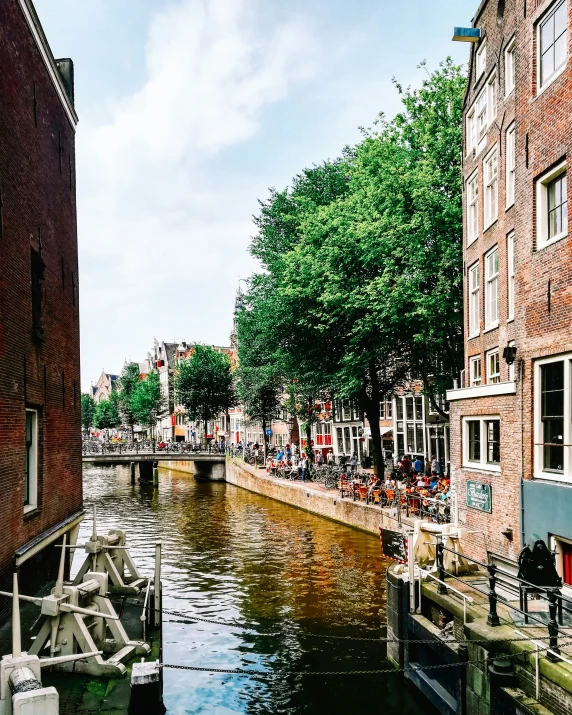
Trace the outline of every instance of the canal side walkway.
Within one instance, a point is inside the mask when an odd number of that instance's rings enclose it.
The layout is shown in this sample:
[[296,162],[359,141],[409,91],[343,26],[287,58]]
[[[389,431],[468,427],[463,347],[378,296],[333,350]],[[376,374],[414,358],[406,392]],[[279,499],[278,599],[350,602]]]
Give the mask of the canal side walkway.
[[[322,484],[311,482],[292,481],[270,476],[264,467],[258,468],[247,464],[239,458],[226,457],[226,481],[229,483],[347,525],[379,536],[379,526],[386,528],[396,528],[398,520],[390,515],[390,510],[386,508],[382,509],[377,505],[354,501],[350,497],[341,498],[337,490],[326,490]],[[412,527],[414,521],[403,516],[401,524]]]

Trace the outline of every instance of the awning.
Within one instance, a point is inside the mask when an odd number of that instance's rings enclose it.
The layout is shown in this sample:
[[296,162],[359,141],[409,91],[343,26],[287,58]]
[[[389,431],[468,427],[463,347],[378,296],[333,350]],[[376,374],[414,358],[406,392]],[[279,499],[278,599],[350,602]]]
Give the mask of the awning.
[[393,427],[392,426],[390,427],[386,427],[380,428],[380,432],[381,436],[383,436],[393,431]]

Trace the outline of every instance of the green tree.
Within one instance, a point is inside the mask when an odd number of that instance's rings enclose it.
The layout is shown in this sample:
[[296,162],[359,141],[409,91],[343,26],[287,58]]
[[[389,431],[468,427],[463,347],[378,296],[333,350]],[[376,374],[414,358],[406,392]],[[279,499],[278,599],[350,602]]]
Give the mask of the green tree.
[[82,425],[85,430],[89,430],[94,424],[94,417],[96,406],[95,401],[91,395],[87,393],[82,393],[81,398],[81,413]]
[[399,88],[404,109],[391,123],[380,117],[373,131],[364,132],[363,141],[337,161],[318,166],[296,177],[291,190],[272,193],[255,222],[259,231],[252,244],[252,253],[261,260],[264,272],[252,278],[246,301],[257,314],[260,330],[282,374],[290,380],[298,378],[297,404],[307,410],[321,390],[356,400],[371,425],[376,472],[383,469],[378,405],[394,388],[411,378],[422,378],[431,400],[449,384],[462,365],[461,124],[465,77],[460,69],[447,60],[415,90]]
[[112,393],[109,399],[103,399],[98,402],[95,408],[94,419],[94,426],[98,429],[112,429],[120,425],[120,419],[117,407],[117,402]]
[[140,424],[150,428],[152,436],[155,437],[155,429],[157,422],[157,418],[161,416],[165,410],[166,406],[166,402],[161,390],[160,377],[158,370],[152,370],[144,379],[139,380],[133,391],[131,399],[131,411],[135,420]]
[[175,386],[178,396],[178,401],[184,406],[189,418],[204,423],[205,437],[208,432],[208,422],[214,419],[221,413],[226,413],[235,402],[235,395],[234,384],[230,361],[226,354],[217,350],[210,346],[197,344],[189,358],[180,362],[175,375]]
[[120,415],[124,424],[130,425],[132,438],[134,433],[133,429],[137,420],[133,411],[133,397],[140,381],[140,373],[138,363],[125,363],[121,374],[117,381],[118,385],[118,407]]

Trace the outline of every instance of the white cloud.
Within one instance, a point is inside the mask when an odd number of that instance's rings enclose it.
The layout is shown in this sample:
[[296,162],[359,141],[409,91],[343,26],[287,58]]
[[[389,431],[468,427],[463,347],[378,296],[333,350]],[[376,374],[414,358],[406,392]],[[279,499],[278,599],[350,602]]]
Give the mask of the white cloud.
[[[145,353],[154,335],[167,339],[184,334],[188,339],[221,340],[230,324],[230,311],[238,272],[247,275],[253,268],[246,249],[251,231],[250,214],[260,186],[255,177],[223,175],[209,169],[216,155],[257,135],[265,108],[286,98],[294,86],[311,78],[315,72],[315,42],[304,21],[294,17],[273,25],[258,9],[264,0],[182,0],[170,4],[152,19],[146,46],[146,81],[140,89],[112,107],[110,121],[102,126],[78,127],[78,207],[80,236],[82,323],[84,385],[96,377],[104,358],[110,371],[120,369],[124,354]],[[120,327],[123,318],[143,317],[137,329]],[[106,335],[105,356],[101,355],[101,335]],[[214,329],[212,324],[218,315],[223,321]]]

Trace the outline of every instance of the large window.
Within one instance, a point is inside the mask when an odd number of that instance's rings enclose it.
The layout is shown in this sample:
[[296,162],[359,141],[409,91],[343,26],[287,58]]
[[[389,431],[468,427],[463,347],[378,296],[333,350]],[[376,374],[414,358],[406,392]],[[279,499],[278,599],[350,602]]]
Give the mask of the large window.
[[515,286],[514,257],[514,233],[510,233],[507,238],[507,281],[508,303],[508,320],[514,319]]
[[516,169],[515,148],[515,126],[513,123],[506,133],[506,208],[508,208],[514,204],[515,198],[515,173]]
[[566,0],[555,3],[553,8],[538,25],[538,37],[539,89],[545,88],[562,70],[566,64],[567,56],[567,13]]
[[25,463],[24,486],[24,510],[28,511],[37,507],[37,489],[38,457],[38,415],[36,411],[27,409],[25,413]]
[[480,330],[480,275],[479,263],[477,263],[469,269],[469,337],[473,337],[479,334]]
[[474,106],[473,106],[467,115],[466,124],[466,147],[467,155],[469,155],[472,151],[477,149],[477,131],[476,110]]
[[467,243],[470,244],[478,238],[478,213],[479,209],[478,200],[478,172],[477,170],[467,182]]
[[486,283],[485,306],[485,329],[497,327],[499,318],[498,303],[498,278],[499,274],[498,261],[498,248],[495,248],[485,256],[485,275]]
[[496,147],[487,156],[484,161],[484,184],[485,188],[484,209],[484,228],[486,229],[497,220],[498,216],[498,156]]
[[509,96],[514,89],[515,85],[515,38],[513,37],[509,42],[505,50],[505,96]]
[[500,471],[501,456],[500,447],[500,418],[496,416],[487,416],[485,417],[470,417],[464,418],[464,428],[463,463],[465,467],[471,467],[489,471]]
[[541,366],[541,414],[543,453],[543,470],[563,473],[564,469],[564,406],[565,402],[564,383],[564,375],[565,365],[564,361],[557,361]]
[[566,236],[568,211],[567,204],[567,182],[566,163],[561,163],[537,181],[537,190],[536,194],[537,204],[537,248],[541,248]]
[[425,451],[424,434],[424,408],[423,410],[424,398],[422,395],[409,395],[402,397],[396,397],[396,420],[397,448],[399,458],[405,453],[412,455],[424,455]]

